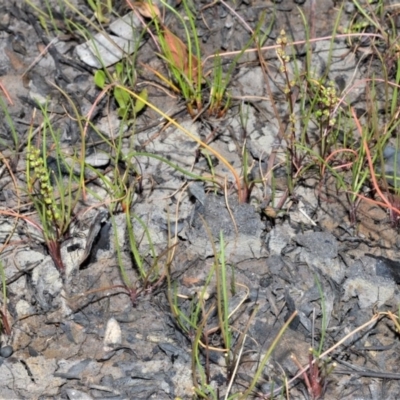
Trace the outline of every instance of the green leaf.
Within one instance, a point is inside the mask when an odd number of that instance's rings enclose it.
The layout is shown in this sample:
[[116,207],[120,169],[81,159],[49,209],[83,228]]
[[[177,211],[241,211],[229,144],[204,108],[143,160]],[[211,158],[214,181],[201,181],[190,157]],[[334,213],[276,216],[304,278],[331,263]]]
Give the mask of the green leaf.
[[123,73],[124,67],[122,63],[120,62],[115,65],[115,70],[118,77],[120,77]]
[[135,104],[134,111],[135,113],[139,113],[145,106],[146,104],[143,102],[148,100],[148,93],[147,89],[143,89],[139,94],[140,99],[141,99],[145,101],[142,101],[138,99],[137,100]]
[[118,104],[119,108],[127,108],[129,104],[130,99],[130,95],[124,90],[118,87],[115,87],[114,90],[114,96]]
[[127,108],[123,107],[122,107],[118,109],[117,113],[118,117],[123,118],[125,118],[127,114],[128,110]]
[[41,25],[44,30],[48,31],[47,27],[47,23],[45,18],[43,16],[39,15],[39,20]]
[[94,75],[94,81],[96,85],[97,86],[101,89],[103,89],[105,85],[106,77],[106,75],[104,71],[102,70],[97,70]]

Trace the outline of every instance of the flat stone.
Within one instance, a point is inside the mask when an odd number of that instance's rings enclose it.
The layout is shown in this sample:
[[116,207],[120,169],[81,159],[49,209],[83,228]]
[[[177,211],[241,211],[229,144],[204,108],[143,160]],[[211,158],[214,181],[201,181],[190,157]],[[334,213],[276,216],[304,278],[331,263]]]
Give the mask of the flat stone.
[[76,47],[76,53],[81,61],[95,68],[107,67],[116,63],[126,56],[137,50],[140,45],[141,34],[140,22],[133,13],[130,13],[114,22],[110,25],[110,29],[115,35],[103,33],[98,33],[90,40]]
[[227,207],[225,199],[220,196],[208,195],[205,200],[205,204],[197,203],[191,221],[192,228],[188,233],[188,238],[192,245],[190,249],[198,254],[201,258],[213,255],[213,248],[211,245],[209,236],[205,228],[205,224],[217,246],[221,245],[220,240],[220,232],[223,232],[226,259],[234,262],[238,262],[252,258],[259,258],[266,254],[266,249],[262,247],[261,234],[264,227],[259,215],[255,210],[253,206],[248,204],[238,204],[237,199],[233,197],[229,199],[229,211]]
[[318,257],[325,258],[336,258],[338,254],[338,247],[336,239],[333,235],[327,232],[305,232],[307,233],[297,235],[295,241],[300,245],[308,249],[310,253]]
[[396,287],[395,283],[388,280],[377,277],[373,280],[360,277],[355,277],[353,278],[347,279],[343,286],[345,293],[345,298],[358,297],[358,301],[361,309],[376,307],[380,307],[393,297]]
[[88,155],[85,159],[86,164],[87,164],[93,167],[103,167],[109,164],[110,160],[110,155],[106,153],[102,152],[98,152]]

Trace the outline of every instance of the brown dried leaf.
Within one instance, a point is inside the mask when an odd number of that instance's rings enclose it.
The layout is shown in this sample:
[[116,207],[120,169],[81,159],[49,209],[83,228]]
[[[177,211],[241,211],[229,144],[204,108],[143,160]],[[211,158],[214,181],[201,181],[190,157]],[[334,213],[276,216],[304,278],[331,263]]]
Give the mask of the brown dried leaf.
[[155,17],[157,17],[160,21],[161,19],[161,13],[158,7],[155,5],[151,3],[136,2],[132,3],[129,0],[128,3],[132,9],[134,9],[138,11],[144,18],[148,18],[151,19]]
[[172,59],[170,60],[173,65],[180,70],[184,71],[185,66],[187,63],[188,54],[187,50],[187,46],[175,35],[168,29],[164,27],[164,39],[168,46]]
[[[189,56],[187,46],[175,35],[167,28],[164,28],[164,39],[168,46],[172,59],[169,60],[175,67],[183,72],[187,76],[189,76]],[[197,77],[198,59],[192,53],[191,68],[192,68],[191,75],[192,80],[195,82],[197,81]]]

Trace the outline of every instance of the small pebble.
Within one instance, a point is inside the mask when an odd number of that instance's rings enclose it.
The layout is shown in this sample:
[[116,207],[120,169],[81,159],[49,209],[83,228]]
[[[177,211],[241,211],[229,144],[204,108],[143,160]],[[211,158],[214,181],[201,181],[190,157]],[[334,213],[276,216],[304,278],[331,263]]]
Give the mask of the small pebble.
[[9,345],[6,345],[0,349],[0,356],[6,358],[10,357],[13,353],[13,347]]
[[117,345],[121,344],[122,340],[122,336],[121,329],[119,324],[116,320],[115,318],[110,318],[107,323],[103,341],[104,345],[104,351],[111,351],[115,345]]
[[93,400],[93,397],[92,397],[88,395],[84,392],[74,389],[66,389],[66,393],[68,397],[69,400]]

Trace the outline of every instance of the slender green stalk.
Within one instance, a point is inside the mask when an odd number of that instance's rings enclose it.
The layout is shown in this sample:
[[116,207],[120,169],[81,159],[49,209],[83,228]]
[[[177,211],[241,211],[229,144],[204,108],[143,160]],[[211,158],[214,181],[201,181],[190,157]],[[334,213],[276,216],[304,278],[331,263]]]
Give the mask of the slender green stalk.
[[144,267],[143,260],[139,252],[134,233],[134,231],[131,219],[130,211],[130,207],[127,207],[125,212],[126,216],[126,221],[128,233],[129,242],[130,246],[130,251],[132,252],[136,267],[138,268],[141,279],[146,279],[147,275],[146,270],[145,272]]
[[[225,245],[223,233],[221,230],[220,235],[220,243],[219,260],[214,261],[217,263],[216,269],[217,287],[217,306],[219,318],[219,324],[220,326],[225,348],[230,349],[231,345],[231,336],[229,324],[229,308],[228,310],[229,300],[227,290],[229,286],[226,277],[225,250]],[[227,364],[229,365],[230,358],[229,351],[227,357]]]
[[[0,272],[2,288],[3,301],[2,299],[3,305],[3,310],[6,311],[7,309],[7,288],[6,277],[4,269],[3,261],[1,259],[0,262]],[[2,312],[3,316],[3,318],[6,318],[5,312]],[[6,329],[5,325],[4,327],[3,325],[3,330]]]
[[290,324],[296,316],[297,312],[295,311],[285,323],[282,327],[264,355],[250,384],[246,391],[238,398],[241,400],[247,400],[250,396],[252,392],[260,378],[264,370],[265,366],[279,342],[285,331],[286,331]]
[[[194,388],[195,392],[200,398],[209,399],[211,394],[211,398],[217,400],[217,396],[211,387],[207,383],[207,378],[204,369],[203,364],[199,358],[200,352],[199,346],[202,335],[209,316],[214,309],[210,309],[208,313],[204,316],[202,322],[198,326],[195,336],[193,340],[192,351],[192,369]],[[201,387],[199,387],[197,380],[197,372],[200,376]]]
[[327,321],[326,306],[324,293],[320,283],[318,277],[315,275],[314,279],[317,286],[321,301],[321,312],[322,316],[321,327],[321,335],[319,343],[319,347],[317,353],[317,357],[319,357],[322,352],[323,347],[324,345],[324,341],[326,333],[327,325]]
[[113,228],[114,236],[114,240],[117,257],[119,269],[120,271],[122,280],[126,288],[132,288],[132,285],[128,275],[124,266],[124,263],[122,257],[122,251],[118,238],[118,231],[119,229],[116,223],[115,218],[111,213],[111,220]]

